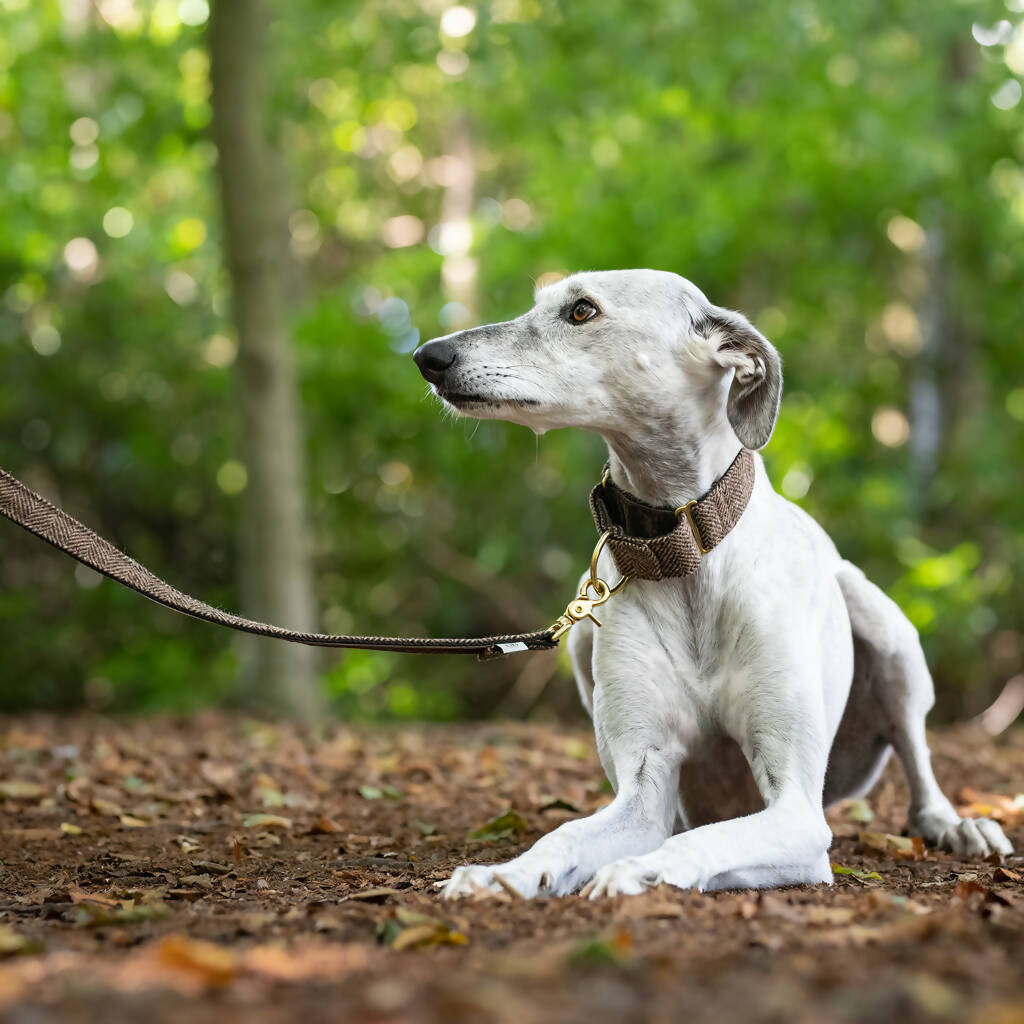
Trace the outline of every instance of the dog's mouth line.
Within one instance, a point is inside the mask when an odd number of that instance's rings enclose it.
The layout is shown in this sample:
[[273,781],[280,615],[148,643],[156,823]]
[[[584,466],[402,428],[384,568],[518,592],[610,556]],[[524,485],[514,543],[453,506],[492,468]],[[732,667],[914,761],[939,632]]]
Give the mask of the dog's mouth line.
[[496,406],[504,405],[520,407],[539,405],[536,400],[524,398],[502,397],[491,396],[472,393],[449,391],[437,389],[436,393],[438,397],[452,405],[457,406],[479,405]]

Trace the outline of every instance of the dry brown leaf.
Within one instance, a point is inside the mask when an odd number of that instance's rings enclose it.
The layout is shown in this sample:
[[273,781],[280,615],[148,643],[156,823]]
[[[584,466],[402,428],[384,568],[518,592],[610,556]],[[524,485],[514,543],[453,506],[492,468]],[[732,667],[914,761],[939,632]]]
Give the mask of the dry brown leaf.
[[869,850],[889,855],[897,860],[910,860],[914,861],[923,859],[925,855],[923,838],[919,836],[908,837],[885,833],[862,830],[858,836],[861,846]]
[[680,918],[686,916],[686,910],[681,904],[665,899],[655,899],[643,904],[636,913],[632,913],[628,916],[642,918]]
[[988,817],[1007,825],[1014,826],[1024,824],[1024,793],[1018,793],[1013,796],[977,790],[971,787],[964,787],[959,791],[958,798],[962,806],[958,807],[958,813],[963,816],[972,817]]
[[238,969],[238,960],[235,954],[230,950],[209,942],[191,939],[183,935],[171,935],[160,941],[153,951],[154,959],[163,966],[188,972],[197,976],[207,984],[218,986],[226,984],[234,978]]
[[388,887],[376,887],[347,894],[341,899],[346,900],[350,900],[374,902],[382,902],[386,897],[401,894],[401,890]]
[[200,764],[200,772],[204,779],[221,792],[229,795],[238,781],[238,775],[237,768],[231,763],[203,760]]
[[242,821],[243,828],[273,828],[290,829],[293,823],[291,819],[276,815],[264,813],[243,814]]
[[75,803],[84,805],[88,805],[89,801],[89,796],[92,786],[91,780],[84,776],[78,776],[67,783],[65,787],[65,792],[69,800]]
[[401,907],[396,910],[395,920],[402,926],[388,943],[396,950],[427,948],[439,945],[465,945],[469,941],[463,933],[452,929],[445,921]]
[[77,886],[72,886],[68,888],[68,894],[72,902],[76,904],[88,903],[109,909],[116,909],[120,907],[121,903],[119,900],[97,894],[89,893]]
[[93,796],[90,801],[90,808],[97,813],[102,815],[116,817],[121,817],[124,813],[123,809],[117,804],[107,799],[97,796]]
[[0,782],[0,797],[17,800],[36,800],[42,798],[49,792],[48,788],[36,782],[20,780],[6,780]]
[[316,819],[310,829],[310,834],[331,834],[344,832],[345,830],[341,825],[332,819],[326,816],[321,814]]
[[856,919],[856,913],[852,908],[823,906],[808,904],[803,909],[807,923],[815,925],[847,925]]
[[958,881],[954,891],[954,898],[964,903],[978,904],[985,901],[991,894],[991,890],[972,879]]

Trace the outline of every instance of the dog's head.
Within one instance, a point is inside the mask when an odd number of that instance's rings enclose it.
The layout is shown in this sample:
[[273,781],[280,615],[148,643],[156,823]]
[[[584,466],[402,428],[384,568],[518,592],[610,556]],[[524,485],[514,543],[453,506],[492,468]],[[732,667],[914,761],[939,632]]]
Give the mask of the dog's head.
[[683,424],[696,433],[729,423],[742,445],[758,450],[771,436],[781,399],[781,362],[775,348],[740,314],[712,305],[694,284],[674,274],[648,270],[579,273],[538,290],[533,309],[514,320],[458,332],[423,344],[413,355],[419,369],[439,398],[461,415],[510,420],[540,432],[573,425],[605,434],[664,433],[667,424]]

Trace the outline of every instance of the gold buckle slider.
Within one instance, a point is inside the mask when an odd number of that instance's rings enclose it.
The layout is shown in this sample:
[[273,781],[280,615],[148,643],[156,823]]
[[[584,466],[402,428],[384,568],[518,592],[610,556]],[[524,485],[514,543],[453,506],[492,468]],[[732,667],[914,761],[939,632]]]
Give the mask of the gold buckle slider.
[[677,516],[681,514],[685,515],[689,524],[691,531],[701,556],[709,553],[711,549],[705,547],[702,538],[699,527],[693,515],[693,508],[698,504],[697,500],[691,500],[685,504],[673,510]]

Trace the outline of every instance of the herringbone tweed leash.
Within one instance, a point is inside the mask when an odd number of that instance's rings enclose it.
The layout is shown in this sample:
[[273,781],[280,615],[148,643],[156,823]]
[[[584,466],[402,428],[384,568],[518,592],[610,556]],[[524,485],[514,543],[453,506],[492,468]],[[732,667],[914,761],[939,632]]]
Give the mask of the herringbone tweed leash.
[[[298,631],[252,620],[216,608],[174,588],[10,474],[0,468],[0,514],[85,565],[160,604],[185,615],[247,633],[314,646],[422,653],[452,653],[475,654],[482,660],[518,652],[556,648],[556,627],[525,633],[473,638],[410,638],[321,634]],[[590,503],[596,526],[624,577],[659,580],[697,573],[703,557],[722,540],[738,522],[750,499],[756,467],[752,453],[743,448],[727,471],[703,498],[675,510],[646,503],[620,488],[607,477],[591,492]]]
[[189,616],[243,632],[314,646],[396,651],[414,653],[452,653],[475,654],[483,660],[521,651],[550,649],[557,646],[550,629],[526,633],[474,638],[441,639],[335,635],[303,632],[251,620],[213,607],[176,589],[5,471],[0,468],[0,514],[87,566],[162,605]]

